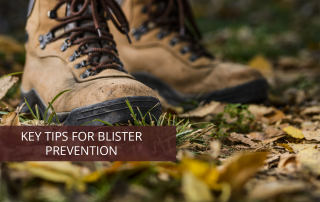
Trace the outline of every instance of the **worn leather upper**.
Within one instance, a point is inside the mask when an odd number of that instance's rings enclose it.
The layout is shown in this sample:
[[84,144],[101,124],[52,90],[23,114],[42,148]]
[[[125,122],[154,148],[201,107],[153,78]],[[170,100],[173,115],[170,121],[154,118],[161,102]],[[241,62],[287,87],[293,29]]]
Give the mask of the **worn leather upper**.
[[[94,104],[121,97],[138,96],[156,96],[153,90],[137,81],[129,74],[113,69],[108,69],[103,71],[96,75],[83,79],[79,76],[84,73],[87,68],[75,69],[74,66],[87,58],[87,55],[83,55],[72,62],[69,61],[69,58],[77,48],[77,45],[69,47],[66,51],[62,52],[60,48],[63,43],[64,39],[60,39],[54,42],[47,44],[44,50],[40,49],[40,43],[38,39],[40,35],[45,35],[51,28],[59,23],[55,20],[48,17],[46,13],[57,4],[57,0],[36,0],[31,13],[27,20],[26,30],[29,36],[29,39],[25,46],[27,52],[26,59],[26,63],[22,80],[22,89],[27,92],[34,88],[46,104],[50,101],[60,92],[69,89],[73,90],[64,94],[54,103],[55,112],[67,112],[80,107]],[[58,9],[57,16],[65,16],[67,4],[65,4]],[[65,31],[61,28],[60,32]]]
[[[133,44],[129,45],[126,41],[126,37],[119,35],[115,35],[115,39],[118,45],[118,48],[121,54],[122,61],[131,73],[140,72],[140,71],[149,73],[165,82],[181,93],[190,94],[206,93],[239,85],[258,79],[262,78],[262,75],[257,71],[249,68],[243,65],[231,63],[225,63],[205,57],[202,57],[192,62],[189,59],[192,53],[181,54],[180,50],[188,43],[184,42],[180,42],[173,46],[169,43],[177,33],[170,33],[160,40],[157,36],[161,29],[157,28],[151,30],[144,34],[137,40],[133,35],[133,30],[137,29],[148,17],[146,13],[142,12],[144,6],[148,4],[149,0],[123,0],[122,7],[128,19],[130,25]],[[111,26],[112,33],[115,31],[115,27]]]

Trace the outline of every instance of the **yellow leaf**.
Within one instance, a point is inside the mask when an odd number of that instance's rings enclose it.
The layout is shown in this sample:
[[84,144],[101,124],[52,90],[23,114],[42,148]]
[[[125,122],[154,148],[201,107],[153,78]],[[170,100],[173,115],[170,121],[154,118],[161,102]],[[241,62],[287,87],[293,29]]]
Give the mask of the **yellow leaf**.
[[291,136],[295,138],[300,138],[300,139],[304,138],[304,136],[301,130],[298,129],[292,126],[288,126],[288,127],[283,128],[283,131],[290,135]]
[[246,181],[255,174],[257,170],[263,163],[266,158],[267,154],[266,152],[256,152],[258,153],[253,153],[241,154],[235,157],[229,161],[219,170],[220,174],[218,182],[221,183],[228,183],[231,185],[233,192],[232,192],[235,197],[237,193],[240,193]]
[[211,165],[206,162],[198,161],[200,160],[188,159],[183,159],[181,163],[181,166],[184,171],[188,171],[190,172],[199,179],[206,183],[211,189],[221,190],[220,189],[221,187],[217,182],[219,178],[219,174],[215,166]]
[[297,158],[298,166],[303,169],[306,170],[310,171],[315,174],[315,175],[320,176],[320,153],[317,149],[313,148],[308,148],[306,149],[301,151],[297,154]]
[[293,152],[293,148],[287,144],[280,143],[276,143],[277,145],[282,147],[286,149],[290,152]]
[[262,55],[258,55],[256,56],[250,60],[248,65],[252,68],[257,70],[261,72],[266,78],[269,78],[274,76],[273,67],[270,61]]
[[71,162],[48,162],[42,161],[44,162],[28,162],[11,164],[10,167],[15,169],[24,170],[28,172],[33,176],[36,177],[52,182],[61,183],[65,183],[67,189],[71,189],[73,188],[80,192],[81,192],[85,191],[86,187],[85,183],[82,180],[82,175],[80,167],[75,165],[71,164]]
[[4,114],[1,121],[1,125],[2,124],[5,126],[18,126],[22,125],[20,123],[18,114],[15,112],[11,112],[5,115]]
[[199,201],[213,201],[214,199],[212,195],[208,186],[202,181],[197,178],[192,172],[188,171],[184,173],[182,179],[182,190],[184,194],[186,201],[192,201],[190,202]]

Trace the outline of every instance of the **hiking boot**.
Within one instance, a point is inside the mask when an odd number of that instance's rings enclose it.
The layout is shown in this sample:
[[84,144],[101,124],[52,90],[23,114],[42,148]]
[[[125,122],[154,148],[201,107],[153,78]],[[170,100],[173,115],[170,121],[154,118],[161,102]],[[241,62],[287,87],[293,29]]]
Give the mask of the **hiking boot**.
[[[26,62],[21,86],[22,98],[26,98],[29,104],[34,107],[37,103],[42,116],[49,104],[57,94],[65,90],[70,89],[53,102],[53,107],[60,121],[67,125],[81,125],[95,119],[100,119],[112,124],[119,123],[128,123],[132,118],[125,100],[128,100],[138,116],[137,106],[144,116],[151,108],[151,114],[158,118],[161,114],[161,106],[153,90],[136,80],[126,72],[122,63],[119,59],[115,42],[106,22],[114,23],[120,33],[126,34],[129,29],[127,21],[119,5],[115,0],[94,0],[90,1],[62,0],[31,0],[26,28],[27,33],[26,50]],[[87,125],[104,125],[100,122],[94,122]],[[54,111],[50,109],[47,117]],[[24,107],[24,112],[28,109]]]
[[[267,97],[267,82],[259,72],[243,65],[230,63],[224,63],[215,59],[200,43],[201,35],[196,25],[190,8],[186,0],[125,0],[120,3],[128,19],[131,28],[130,33],[132,40],[132,44],[128,44],[125,37],[119,35],[115,35],[115,39],[118,44],[118,48],[122,55],[122,61],[130,73],[138,80],[144,83],[154,89],[172,105],[178,105],[188,100],[204,101],[206,103],[212,100],[235,103],[242,103],[263,102]],[[111,31],[115,30],[115,26],[111,26]]]

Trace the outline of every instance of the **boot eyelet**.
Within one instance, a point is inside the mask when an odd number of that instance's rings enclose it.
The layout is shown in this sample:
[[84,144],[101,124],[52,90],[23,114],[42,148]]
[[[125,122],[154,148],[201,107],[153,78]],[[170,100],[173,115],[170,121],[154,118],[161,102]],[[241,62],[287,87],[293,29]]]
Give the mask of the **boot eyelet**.
[[40,35],[38,39],[40,43],[41,42],[44,40],[44,36],[42,35]]
[[47,43],[49,43],[52,38],[53,40],[54,36],[52,32],[48,32],[45,36],[45,40],[43,40]]
[[199,57],[195,54],[192,54],[189,59],[190,62],[193,62],[197,60],[198,58]]
[[141,10],[141,13],[147,13],[147,6],[143,6]]
[[187,54],[185,53],[189,52],[189,48],[190,47],[186,46],[184,47],[180,50],[181,55],[182,54]]
[[178,38],[176,37],[174,37],[169,43],[170,46],[173,46],[178,43]]
[[166,34],[162,29],[157,35],[157,38],[160,40],[164,38]]
[[82,65],[80,64],[76,64],[74,68],[77,69],[81,69],[82,67]]
[[144,24],[140,26],[140,27],[136,29],[132,29],[132,35],[137,39],[135,40],[140,40],[141,35],[145,34],[148,30],[148,27]]
[[69,43],[69,38],[70,37],[66,38],[60,49],[63,53],[68,47],[70,47],[72,45],[70,41]]
[[57,16],[57,12],[54,10],[50,11],[49,12],[48,10],[47,15],[50,19],[55,19]]
[[82,50],[78,50],[74,51],[73,55],[69,57],[69,61],[72,62],[82,54]]

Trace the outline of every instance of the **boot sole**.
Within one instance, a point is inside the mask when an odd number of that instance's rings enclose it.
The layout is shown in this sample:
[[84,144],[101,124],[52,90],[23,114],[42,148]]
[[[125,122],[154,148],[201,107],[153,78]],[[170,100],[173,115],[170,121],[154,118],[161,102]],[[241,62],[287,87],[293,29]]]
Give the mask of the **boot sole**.
[[[134,96],[130,97],[124,97],[106,101],[92,105],[82,107],[74,109],[69,112],[61,112],[57,113],[58,118],[60,123],[64,123],[64,125],[82,125],[91,121],[95,119],[99,119],[107,122],[113,124],[128,124],[129,122],[134,123],[134,121],[128,106],[125,101],[128,100],[139,120],[141,120],[141,116],[137,108],[139,108],[143,116],[147,114],[146,118],[146,122],[150,125],[150,117],[147,113],[151,108],[152,110],[150,112],[153,120],[158,119],[162,113],[161,105],[159,100],[153,97],[143,96]],[[33,89],[28,92],[24,91],[21,87],[22,104],[25,97],[35,113],[35,105],[37,104],[41,116],[42,118],[47,106],[37,92]],[[96,121],[85,125],[88,126],[100,126],[104,125],[101,121]],[[21,112],[29,112],[28,106],[24,106]],[[48,110],[47,118],[53,111]],[[55,117],[52,121],[56,122]]]
[[267,89],[268,87],[266,79],[259,79],[237,86],[220,90],[214,91],[202,96],[192,95],[188,95],[178,92],[166,83],[162,81],[154,76],[148,73],[142,72],[131,73],[137,80],[143,83],[153,89],[157,91],[163,97],[172,105],[176,106],[181,104],[184,108],[188,108],[191,106],[185,104],[193,100],[200,102],[204,101],[205,104],[213,100],[218,101],[232,103],[240,103],[244,104],[249,103],[259,103],[264,102],[267,98]]

